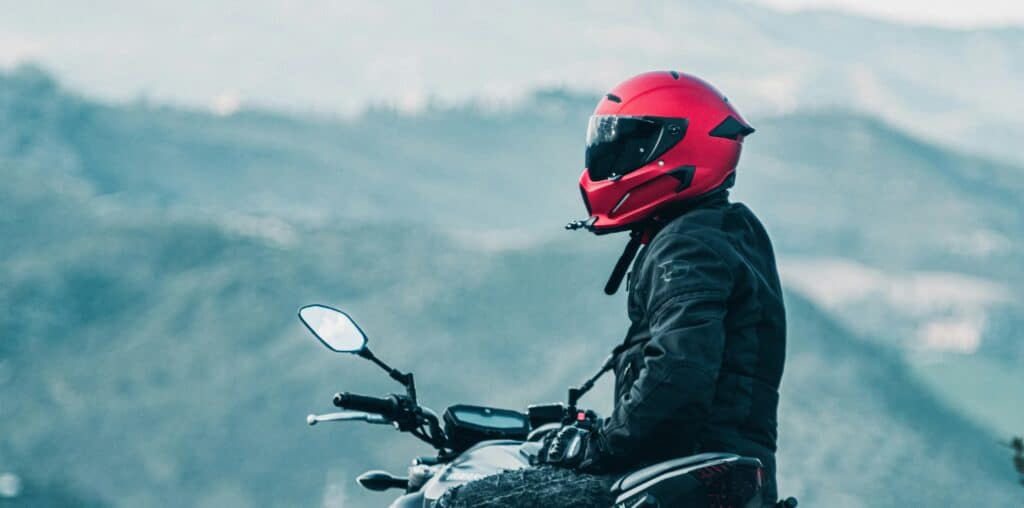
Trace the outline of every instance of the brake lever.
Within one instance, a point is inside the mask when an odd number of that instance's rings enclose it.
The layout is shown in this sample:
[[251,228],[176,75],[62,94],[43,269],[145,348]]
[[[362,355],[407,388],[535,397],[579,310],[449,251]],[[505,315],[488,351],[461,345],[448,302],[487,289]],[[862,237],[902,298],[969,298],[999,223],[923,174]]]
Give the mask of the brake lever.
[[378,414],[359,412],[345,411],[325,414],[321,415],[311,414],[307,416],[307,424],[311,426],[315,425],[320,422],[341,421],[361,421],[372,424],[391,424],[392,422],[383,416]]

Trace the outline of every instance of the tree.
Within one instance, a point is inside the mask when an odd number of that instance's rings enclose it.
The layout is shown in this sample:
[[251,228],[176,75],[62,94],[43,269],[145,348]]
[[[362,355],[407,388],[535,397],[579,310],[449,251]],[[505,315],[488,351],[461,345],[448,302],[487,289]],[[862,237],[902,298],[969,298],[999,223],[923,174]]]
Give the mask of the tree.
[[1015,437],[1006,445],[1014,450],[1013,464],[1016,470],[1021,477],[1020,480],[1021,484],[1024,485],[1024,438],[1019,437]]

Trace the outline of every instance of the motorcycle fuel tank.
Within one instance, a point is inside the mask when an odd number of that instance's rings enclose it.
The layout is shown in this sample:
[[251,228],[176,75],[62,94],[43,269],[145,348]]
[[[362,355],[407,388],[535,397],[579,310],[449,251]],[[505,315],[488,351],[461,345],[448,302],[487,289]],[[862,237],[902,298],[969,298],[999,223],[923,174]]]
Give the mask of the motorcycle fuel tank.
[[427,482],[422,489],[426,502],[436,501],[450,488],[505,471],[525,468],[530,466],[530,457],[536,455],[541,443],[506,440],[482,441],[468,449],[457,458],[442,468],[440,472]]

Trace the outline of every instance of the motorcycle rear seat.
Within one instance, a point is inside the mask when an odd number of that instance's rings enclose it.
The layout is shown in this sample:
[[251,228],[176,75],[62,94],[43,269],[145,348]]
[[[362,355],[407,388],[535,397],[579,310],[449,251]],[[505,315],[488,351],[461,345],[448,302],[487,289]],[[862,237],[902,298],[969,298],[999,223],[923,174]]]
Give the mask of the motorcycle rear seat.
[[705,453],[701,454],[674,459],[655,464],[625,475],[615,482],[611,488],[613,494],[624,492],[665,473],[682,469],[694,469],[703,464],[728,460],[741,459],[738,455],[727,453]]

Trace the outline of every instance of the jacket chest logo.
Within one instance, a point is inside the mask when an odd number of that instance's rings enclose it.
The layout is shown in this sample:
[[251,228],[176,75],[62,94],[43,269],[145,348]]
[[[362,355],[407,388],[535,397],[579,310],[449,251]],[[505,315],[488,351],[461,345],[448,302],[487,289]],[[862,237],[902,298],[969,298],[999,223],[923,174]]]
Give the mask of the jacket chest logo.
[[657,265],[657,272],[656,276],[667,283],[675,279],[679,279],[683,277],[688,273],[690,268],[689,264],[679,260],[669,260]]

